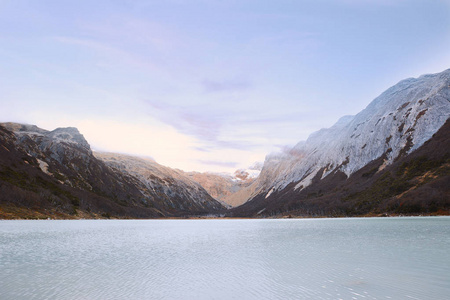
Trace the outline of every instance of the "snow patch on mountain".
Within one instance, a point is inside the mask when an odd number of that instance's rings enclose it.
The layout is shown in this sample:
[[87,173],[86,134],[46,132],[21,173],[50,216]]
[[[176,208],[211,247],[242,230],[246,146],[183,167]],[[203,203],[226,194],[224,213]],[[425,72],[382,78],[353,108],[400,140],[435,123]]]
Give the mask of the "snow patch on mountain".
[[52,173],[48,171],[48,167],[49,167],[48,163],[42,160],[38,159],[37,159],[40,169],[45,173],[49,175],[53,175]]

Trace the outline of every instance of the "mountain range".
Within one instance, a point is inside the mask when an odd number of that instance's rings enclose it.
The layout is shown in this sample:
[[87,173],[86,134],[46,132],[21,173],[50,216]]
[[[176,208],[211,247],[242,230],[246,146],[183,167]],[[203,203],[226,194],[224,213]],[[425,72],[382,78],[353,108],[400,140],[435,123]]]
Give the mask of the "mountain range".
[[314,133],[306,140],[285,151],[267,155],[262,168],[239,170],[234,174],[185,172],[163,166],[152,160],[122,154],[93,152],[88,143],[76,128],[60,128],[49,131],[30,125],[11,123],[0,123],[0,218],[82,218],[112,217],[125,218],[187,217],[206,215],[237,217],[341,216],[397,214],[448,214],[450,207],[450,146],[449,142],[450,124],[450,69],[443,72],[404,80],[385,91],[356,116],[344,116],[333,126]]
[[169,217],[214,213],[225,208],[221,203],[213,199],[201,186],[179,172],[159,165],[152,161],[116,154],[93,153],[88,143],[76,128],[59,128],[52,131],[43,130],[35,126],[12,123],[1,123],[0,129],[0,217],[7,218],[18,216],[34,218],[45,217],[60,218],[81,217],[90,218],[115,216],[121,218],[146,218]]

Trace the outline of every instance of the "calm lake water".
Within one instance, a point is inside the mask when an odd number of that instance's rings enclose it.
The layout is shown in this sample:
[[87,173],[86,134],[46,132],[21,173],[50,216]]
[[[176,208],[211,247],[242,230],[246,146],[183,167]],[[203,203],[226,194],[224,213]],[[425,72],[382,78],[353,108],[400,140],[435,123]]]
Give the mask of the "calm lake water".
[[450,295],[450,217],[408,218],[243,220],[87,220],[65,221],[0,221],[0,299],[447,299]]

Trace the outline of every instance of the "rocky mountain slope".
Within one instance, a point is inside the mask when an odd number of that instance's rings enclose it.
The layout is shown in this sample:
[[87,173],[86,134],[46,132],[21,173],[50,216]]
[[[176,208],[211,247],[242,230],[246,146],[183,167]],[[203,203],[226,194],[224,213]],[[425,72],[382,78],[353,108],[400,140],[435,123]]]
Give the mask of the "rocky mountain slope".
[[[3,193],[0,197],[0,207],[8,207],[12,216],[23,214],[23,209],[31,209],[43,216],[50,215],[81,216],[92,217],[97,215],[125,217],[153,217],[174,216],[190,214],[200,214],[223,209],[222,205],[213,199],[203,197],[199,200],[186,195],[176,194],[172,200],[172,190],[168,191],[164,187],[149,190],[145,182],[127,172],[121,172],[108,166],[94,156],[88,143],[76,128],[59,128],[52,131],[44,130],[32,125],[25,125],[13,123],[1,123],[0,128],[0,188]],[[182,201],[184,205],[173,205],[166,202],[171,201]],[[176,187],[178,182],[173,182],[171,186]],[[182,185],[180,191],[187,187]]]
[[144,195],[152,201],[157,202],[167,211],[180,211],[203,212],[208,211],[212,212],[220,210],[224,208],[221,204],[211,197],[205,189],[195,181],[191,180],[183,171],[173,169],[160,165],[153,160],[113,153],[103,153],[95,152],[94,155],[105,163],[112,169],[119,174],[126,174],[136,178],[144,185],[140,189]]
[[[450,116],[450,69],[441,73],[422,76],[416,79],[412,78],[403,80],[380,95],[361,112],[355,116],[347,116],[340,119],[333,127],[313,133],[306,141],[299,143],[289,151],[267,156],[260,176],[248,189],[249,201],[237,210],[241,214],[263,214],[265,209],[270,206],[276,212],[279,203],[289,195],[289,199],[306,199],[315,186],[324,185],[317,195],[327,193],[331,189],[339,189],[338,181],[342,183],[367,166],[371,166],[370,175],[379,174],[386,168],[419,148],[443,126]],[[280,212],[291,208],[284,207]],[[425,151],[431,153],[433,149]]]

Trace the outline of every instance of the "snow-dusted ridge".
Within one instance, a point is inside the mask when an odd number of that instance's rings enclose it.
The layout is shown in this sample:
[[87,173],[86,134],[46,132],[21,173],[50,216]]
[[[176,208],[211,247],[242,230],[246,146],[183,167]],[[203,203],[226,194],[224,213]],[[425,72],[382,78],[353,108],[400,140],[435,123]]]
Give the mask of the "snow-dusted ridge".
[[123,173],[128,174],[138,179],[146,188],[142,192],[150,197],[156,197],[165,201],[164,205],[170,208],[186,209],[192,206],[196,206],[200,208],[208,207],[212,209],[217,209],[221,208],[219,204],[211,198],[211,197],[200,184],[190,178],[183,171],[163,166],[152,159],[114,153],[94,152],[94,155],[108,166]]
[[295,188],[300,190],[310,185],[313,178],[324,178],[333,172],[342,172],[349,176],[373,160],[385,156],[384,166],[390,164],[400,155],[407,154],[418,148],[443,126],[450,115],[450,68],[442,73],[426,75],[401,81],[387,90],[374,100],[362,111],[356,115],[343,117],[333,126],[327,129],[322,129],[310,135],[308,139],[299,143],[288,151],[268,155],[260,175],[253,185],[253,192],[250,198],[262,193],[268,195],[274,191],[283,189],[291,183],[296,183]]

